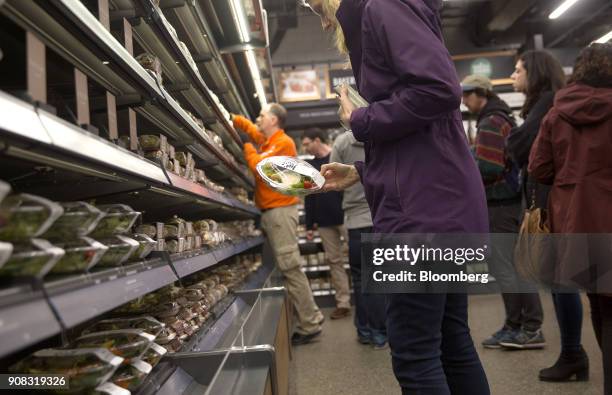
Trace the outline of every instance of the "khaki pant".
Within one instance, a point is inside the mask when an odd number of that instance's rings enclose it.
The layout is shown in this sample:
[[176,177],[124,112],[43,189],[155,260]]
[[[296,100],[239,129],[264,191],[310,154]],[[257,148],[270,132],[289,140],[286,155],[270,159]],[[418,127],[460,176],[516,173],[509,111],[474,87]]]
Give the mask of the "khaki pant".
[[319,322],[322,320],[323,316],[315,302],[307,277],[301,270],[300,263],[300,254],[297,239],[298,213],[297,206],[288,206],[266,210],[262,215],[262,227],[266,233],[275,256],[278,269],[282,272],[285,278],[287,291],[295,307],[299,322],[296,331],[305,334],[315,333],[321,329]]
[[350,308],[350,293],[348,276],[346,271],[343,266],[343,249],[342,236],[347,243],[348,238],[346,230],[343,225],[328,227],[322,227],[318,229],[326,255],[326,261],[330,268],[331,279],[332,285],[336,292],[335,295],[336,304],[338,308]]

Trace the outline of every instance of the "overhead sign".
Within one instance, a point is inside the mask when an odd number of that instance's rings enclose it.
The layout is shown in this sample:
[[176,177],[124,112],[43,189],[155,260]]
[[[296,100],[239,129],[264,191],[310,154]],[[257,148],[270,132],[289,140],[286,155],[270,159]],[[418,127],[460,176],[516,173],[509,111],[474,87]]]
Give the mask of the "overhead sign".
[[473,74],[483,75],[491,79],[494,85],[501,85],[511,83],[509,78],[514,71],[516,59],[516,55],[514,51],[502,51],[496,52],[472,54],[452,56],[453,58],[458,75],[461,80],[467,76]]

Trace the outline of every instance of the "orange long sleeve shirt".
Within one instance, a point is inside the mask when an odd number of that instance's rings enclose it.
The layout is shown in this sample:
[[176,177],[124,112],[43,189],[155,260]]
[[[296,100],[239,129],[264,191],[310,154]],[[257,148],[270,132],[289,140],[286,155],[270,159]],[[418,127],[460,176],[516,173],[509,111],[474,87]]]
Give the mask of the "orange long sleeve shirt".
[[268,186],[258,174],[256,168],[257,164],[266,157],[277,156],[297,156],[297,152],[295,144],[291,138],[285,134],[284,130],[280,129],[273,134],[270,138],[266,138],[264,134],[260,132],[257,126],[247,119],[241,116],[235,116],[233,119],[233,126],[242,130],[247,133],[259,148],[259,153],[252,143],[244,144],[244,153],[248,166],[255,176],[256,181],[255,196],[255,202],[260,209],[264,210],[273,208],[293,205],[298,204],[299,199],[295,197],[284,195],[274,190]]

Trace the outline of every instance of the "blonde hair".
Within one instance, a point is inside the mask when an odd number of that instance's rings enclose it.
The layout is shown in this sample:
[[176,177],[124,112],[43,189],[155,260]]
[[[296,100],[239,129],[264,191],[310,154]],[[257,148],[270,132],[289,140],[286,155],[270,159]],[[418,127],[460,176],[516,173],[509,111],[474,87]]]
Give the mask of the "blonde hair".
[[334,26],[335,30],[335,44],[338,50],[343,54],[348,54],[348,50],[343,32],[341,27],[336,17],[336,13],[339,7],[342,0],[322,0],[322,6],[323,16],[332,22]]

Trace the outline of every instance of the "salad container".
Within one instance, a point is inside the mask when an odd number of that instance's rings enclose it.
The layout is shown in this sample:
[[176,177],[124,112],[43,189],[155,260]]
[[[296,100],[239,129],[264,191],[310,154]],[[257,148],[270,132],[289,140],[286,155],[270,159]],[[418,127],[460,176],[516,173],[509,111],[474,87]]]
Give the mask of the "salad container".
[[103,348],[85,348],[81,349],[46,349],[40,350],[14,365],[10,369],[12,373],[33,374],[59,374],[67,376],[69,383],[69,392],[76,393],[82,393],[87,390],[94,388],[108,380],[123,361],[123,358],[117,356]]
[[135,234],[131,237],[139,243],[139,247],[135,250],[130,259],[133,260],[141,260],[146,258],[153,250],[158,243],[150,237],[144,234]]
[[160,297],[155,293],[149,293],[133,300],[123,305],[114,311],[118,314],[142,314],[146,313],[148,309],[160,303]]
[[[348,96],[349,100],[355,108],[367,107],[369,104],[358,92],[358,91],[348,84],[344,83],[346,84],[341,84],[335,87],[334,89],[339,96],[343,88],[346,87],[348,91]],[[341,121],[342,126],[347,130],[351,130],[351,126],[343,121]],[[339,116],[340,115],[341,107],[338,111]]]
[[125,329],[121,330],[113,330],[86,334],[76,339],[72,345],[78,348],[105,348],[117,356],[124,358],[124,363],[127,363],[134,359],[141,357],[155,339],[155,337],[141,329]]
[[167,352],[166,348],[159,345],[157,343],[153,343],[142,358],[143,361],[148,363],[154,368],[160,361]]
[[157,228],[155,224],[144,224],[137,226],[135,229],[135,233],[138,234],[143,234],[151,238],[156,238],[157,236]]
[[114,374],[111,379],[114,384],[133,392],[137,390],[143,383],[145,379],[152,369],[151,365],[141,360],[134,360],[129,364],[120,366]]
[[168,328],[164,328],[161,333],[160,333],[156,339],[156,343],[159,345],[163,345],[167,344],[171,342],[176,338],[176,334],[172,329]]
[[63,248],[65,252],[63,256],[51,270],[49,274],[68,274],[85,272],[91,269],[97,264],[108,249],[108,247],[88,237],[81,237],[75,242],[64,244],[59,246]]
[[127,318],[107,319],[97,322],[85,330],[82,334],[86,334],[104,331],[128,329],[141,329],[154,336],[158,336],[165,326],[165,325],[154,318],[150,316],[139,316],[141,317]]
[[268,186],[277,191],[286,195],[299,196],[307,195],[316,192],[322,188],[325,182],[324,177],[312,166],[306,162],[292,157],[284,156],[275,156],[266,158],[257,164],[257,169],[258,173]]
[[11,189],[11,185],[1,180],[0,181],[0,204],[6,196],[10,193]]
[[111,382],[107,382],[102,384],[95,388],[89,395],[131,395],[130,391],[120,387]]
[[131,228],[141,213],[135,211],[129,206],[121,204],[113,204],[111,205],[101,205],[97,207],[106,214],[100,219],[94,231],[90,235],[91,237],[96,238],[106,237],[114,235],[127,233]]
[[13,245],[10,243],[0,242],[0,268],[4,265],[12,254],[13,250]]
[[61,203],[64,212],[41,237],[55,241],[70,241],[74,238],[87,235],[93,230],[104,215],[104,213],[95,207],[84,202],[69,202],[67,203]]
[[122,235],[117,235],[113,238],[101,242],[109,248],[102,257],[96,267],[97,268],[119,267],[133,255],[140,245],[137,241]]
[[31,276],[44,277],[64,255],[64,250],[51,244],[48,241],[40,239],[32,239],[29,244],[19,245],[14,245],[12,255],[0,269],[0,275],[5,276],[18,277]]
[[4,226],[0,227],[0,240],[6,241],[23,242],[31,238],[39,236],[48,230],[51,226],[63,213],[63,209],[61,205],[41,197],[28,194],[19,194],[7,197],[2,204],[6,209],[2,209],[7,213],[3,216],[8,217]]

